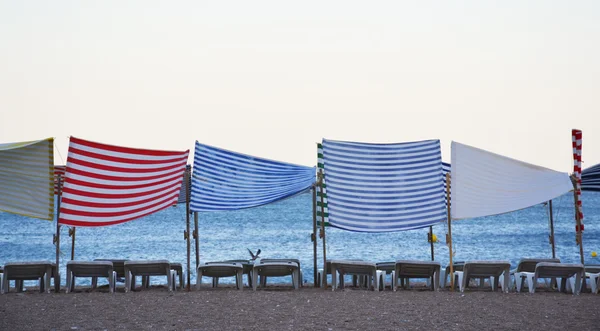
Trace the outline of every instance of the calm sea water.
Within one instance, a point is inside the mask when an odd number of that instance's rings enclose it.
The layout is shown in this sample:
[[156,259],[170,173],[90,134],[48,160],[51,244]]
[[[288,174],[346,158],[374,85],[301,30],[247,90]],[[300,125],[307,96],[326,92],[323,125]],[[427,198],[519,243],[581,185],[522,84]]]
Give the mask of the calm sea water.
[[[300,258],[305,281],[313,283],[313,247],[310,237],[312,230],[312,212],[311,195],[307,193],[277,203],[258,208],[231,212],[205,213],[199,215],[200,249],[201,261],[250,258],[246,248],[255,251],[260,248],[262,258]],[[75,260],[92,260],[98,258],[129,259],[165,259],[186,265],[186,241],[182,238],[185,227],[185,205],[179,205],[138,220],[115,226],[77,229]],[[509,260],[514,267],[522,257],[551,257],[551,247],[548,240],[549,227],[547,206],[539,205],[530,208],[502,215],[453,222],[452,229],[456,260]],[[327,228],[327,259],[360,259],[376,262],[410,259],[429,260],[431,256],[426,229],[391,233],[357,233]],[[55,223],[0,212],[0,265],[12,261],[55,260],[55,248],[52,242]],[[564,262],[580,262],[579,249],[575,242],[572,193],[554,200],[556,255]],[[584,248],[586,264],[600,264],[600,259],[591,257],[591,251],[600,251],[600,193],[584,192],[582,198],[585,217]],[[448,263],[449,253],[445,242],[446,224],[434,225],[434,232],[440,241],[435,244],[435,259],[444,265]],[[65,284],[65,267],[71,253],[71,244],[67,229],[64,225],[61,234],[61,275]],[[322,246],[319,240],[318,266],[322,265]],[[194,245],[192,240],[192,270],[195,266]],[[89,284],[89,279],[80,279],[77,284]],[[164,279],[156,278],[153,282],[166,283]],[[195,284],[195,273],[191,275]]]

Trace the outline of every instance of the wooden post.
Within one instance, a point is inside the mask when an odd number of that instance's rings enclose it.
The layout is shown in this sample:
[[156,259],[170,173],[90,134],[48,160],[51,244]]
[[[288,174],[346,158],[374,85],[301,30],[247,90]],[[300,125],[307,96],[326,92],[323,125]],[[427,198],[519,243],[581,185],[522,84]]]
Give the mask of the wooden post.
[[76,227],[71,227],[69,230],[69,236],[70,236],[72,240],[71,251],[71,260],[74,260],[75,243],[76,231]]
[[319,281],[317,275],[317,242],[316,238],[317,234],[317,217],[316,212],[317,208],[316,203],[316,187],[317,186],[313,185],[312,190],[312,203],[313,225],[313,231],[311,235],[311,240],[313,243],[313,266],[314,270],[313,274],[314,278],[314,286],[317,287]]
[[[321,206],[321,229],[320,237],[322,238],[323,260],[323,274],[325,275],[323,278],[323,283],[322,285],[325,290],[327,287],[327,279],[326,274],[327,270],[326,251],[326,247],[325,224],[325,215],[324,196],[323,198],[324,192],[324,182],[323,184],[324,179],[323,170],[319,168],[319,184],[321,188],[321,194],[320,198]],[[332,277],[336,277],[333,274]]]
[[194,225],[195,229],[193,235],[194,233],[195,245],[195,249],[196,267],[196,271],[198,270],[199,262],[199,227],[198,212],[194,212]]
[[552,252],[552,259],[556,258],[555,247],[554,225],[553,222],[553,215],[552,200],[549,200],[548,204],[549,208],[549,212],[550,232],[550,240]]
[[446,186],[447,208],[447,214],[448,232],[448,236],[446,239],[449,246],[449,255],[450,277],[451,291],[454,291],[455,286],[454,281],[453,258],[452,240],[451,225],[451,199],[450,190],[451,180],[450,173],[446,173]]
[[429,227],[429,232],[428,236],[430,244],[431,252],[431,260],[434,261],[434,250],[433,233],[432,226]]
[[55,293],[60,293],[60,234],[60,225],[59,220],[62,189],[62,177],[59,173],[58,178],[57,204],[56,223],[56,233],[53,240],[56,246],[56,264],[55,285]]

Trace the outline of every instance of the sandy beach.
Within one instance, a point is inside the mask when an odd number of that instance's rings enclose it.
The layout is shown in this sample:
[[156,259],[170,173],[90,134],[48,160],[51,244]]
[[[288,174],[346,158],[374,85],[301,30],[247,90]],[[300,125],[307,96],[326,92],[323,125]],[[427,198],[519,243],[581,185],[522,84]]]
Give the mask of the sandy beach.
[[544,290],[534,293],[502,293],[476,289],[463,293],[445,290],[434,292],[418,289],[376,292],[351,288],[335,291],[305,287],[295,291],[285,287],[275,286],[254,292],[246,287],[242,292],[227,287],[215,289],[206,288],[199,291],[179,291],[171,293],[161,286],[125,294],[122,287],[114,294],[110,295],[104,287],[91,292],[85,289],[69,294],[39,294],[33,288],[24,293],[11,293],[0,296],[0,330],[376,330],[594,330],[600,329],[600,295],[585,293],[578,296]]

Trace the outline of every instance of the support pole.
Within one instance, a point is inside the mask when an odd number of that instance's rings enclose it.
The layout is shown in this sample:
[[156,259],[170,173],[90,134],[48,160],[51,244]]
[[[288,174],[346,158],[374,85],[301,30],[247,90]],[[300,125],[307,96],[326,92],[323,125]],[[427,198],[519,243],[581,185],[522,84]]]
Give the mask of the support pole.
[[[575,209],[576,231],[576,241],[579,246],[580,250],[580,256],[581,264],[584,264],[584,257],[582,237],[582,227],[579,209],[578,210],[579,203],[579,199],[577,185],[577,180],[573,174],[571,178],[574,188],[574,197]],[[583,280],[585,287],[585,276]]]
[[193,235],[194,235],[195,243],[195,247],[196,271],[198,270],[199,262],[199,227],[198,212],[194,212],[194,227],[195,227]]
[[432,226],[430,226],[429,229],[428,237],[429,239],[431,251],[431,260],[434,261],[434,250],[433,233]]
[[452,241],[451,224],[451,199],[450,190],[451,180],[450,173],[446,173],[446,186],[447,208],[447,212],[448,234],[446,240],[448,244],[449,248],[449,255],[450,277],[451,291],[454,291],[455,286],[454,282],[453,257]]
[[74,260],[74,256],[75,256],[74,252],[75,252],[76,227],[72,227],[70,228],[69,229],[69,236],[70,236],[72,241],[71,250],[71,260]]
[[[321,188],[320,203],[321,201],[321,228],[320,237],[322,238],[323,260],[323,274],[325,275],[323,278],[323,283],[322,285],[325,290],[327,287],[327,279],[326,275],[327,271],[326,248],[325,222],[325,212],[324,199],[323,195],[324,195],[323,171],[321,168],[319,171],[319,184]],[[332,275],[332,277],[336,277],[336,275]]]
[[[190,227],[190,194],[189,189],[186,192],[186,230],[184,236],[186,240],[187,252],[187,292],[191,291],[190,283],[191,279],[191,256],[190,258],[191,252],[190,253],[191,248]],[[189,172],[185,170],[184,183],[186,186],[189,181]]]
[[60,209],[62,190],[62,177],[59,173],[58,178],[57,202],[56,225],[56,233],[53,240],[56,246],[56,272],[54,276],[55,294],[60,292],[60,234],[60,226],[59,219]]
[[314,278],[314,286],[317,287],[319,281],[317,275],[317,242],[316,238],[317,234],[317,217],[316,212],[317,208],[316,203],[316,187],[317,186],[313,185],[312,190],[312,201],[313,231],[311,235],[311,240],[313,243],[313,266],[314,270],[313,274]]
[[554,225],[553,222],[553,215],[552,200],[549,200],[548,204],[549,208],[549,212],[550,232],[550,236],[549,240],[551,244],[552,254],[552,259],[556,258],[555,247]]

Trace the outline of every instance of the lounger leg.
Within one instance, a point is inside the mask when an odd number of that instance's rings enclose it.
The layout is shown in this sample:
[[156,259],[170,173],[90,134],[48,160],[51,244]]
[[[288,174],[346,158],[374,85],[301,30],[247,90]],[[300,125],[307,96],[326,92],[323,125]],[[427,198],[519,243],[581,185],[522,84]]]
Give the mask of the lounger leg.
[[256,291],[257,285],[258,271],[255,267],[252,272],[253,274],[252,279],[253,277],[252,288],[253,286],[253,291]]
[[581,273],[576,273],[574,277],[575,277],[575,287],[572,291],[574,296],[575,295],[579,295],[581,289],[582,277]]
[[125,267],[126,284],[125,288],[125,292],[129,292],[129,291],[133,290],[132,285],[132,275],[130,271],[126,268]]
[[441,274],[439,270],[435,272],[434,271],[433,282],[433,286],[434,286],[433,290],[435,291],[439,290],[439,274]]
[[236,276],[237,286],[239,291],[243,290],[244,285],[243,282],[243,269],[241,269],[237,272]]
[[198,268],[197,275],[196,286],[196,290],[200,290],[201,289],[202,277],[202,271],[199,269]]
[[[332,265],[331,267],[332,281],[332,291],[335,291],[337,283],[337,272],[336,268]],[[325,281],[323,281],[323,284],[325,284]]]
[[560,287],[561,292],[567,293],[567,278],[561,278],[561,289]]
[[6,273],[4,273],[2,281],[2,285],[0,287],[0,293],[3,294],[6,292],[6,294],[9,290],[9,288],[10,282],[9,284],[8,274]]
[[537,286],[537,276],[534,274],[528,273],[527,275],[526,273],[527,279],[527,281],[529,289],[529,293],[535,293],[535,290]]

